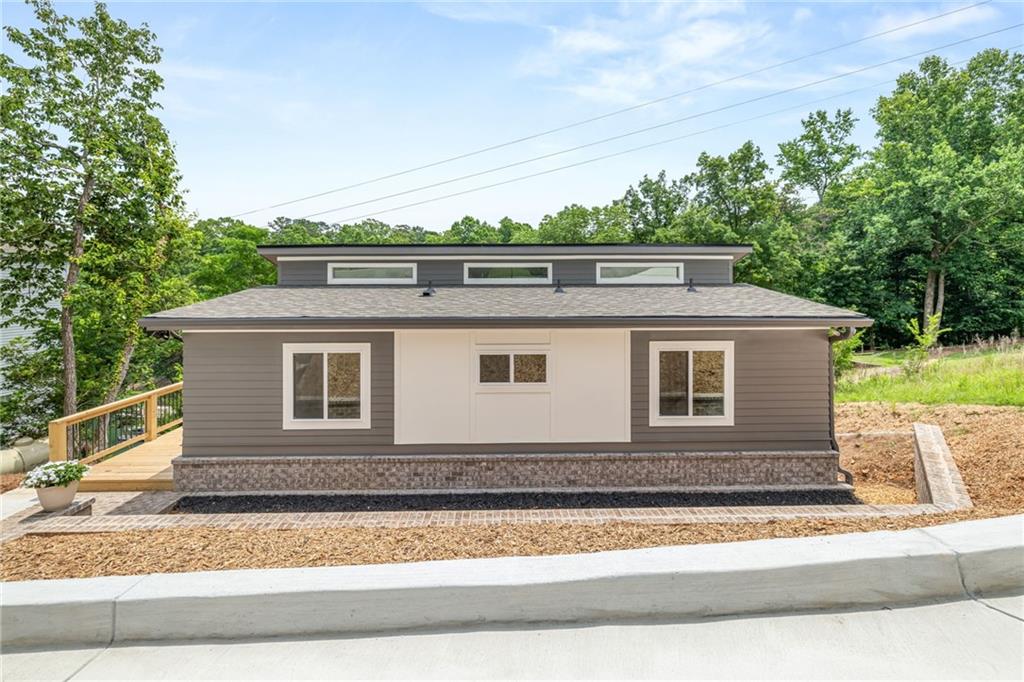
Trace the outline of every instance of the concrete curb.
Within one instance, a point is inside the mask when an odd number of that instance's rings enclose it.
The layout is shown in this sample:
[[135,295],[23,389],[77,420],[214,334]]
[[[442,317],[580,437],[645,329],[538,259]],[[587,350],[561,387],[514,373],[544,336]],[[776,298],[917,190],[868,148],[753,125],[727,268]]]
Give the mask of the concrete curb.
[[1024,588],[1024,519],[1022,515],[913,530],[647,549],[565,556],[498,558],[365,566],[210,572],[5,583],[0,608],[3,647],[173,639],[273,637],[499,623],[550,622],[591,622],[615,619],[670,617],[682,619],[750,613],[905,604]]

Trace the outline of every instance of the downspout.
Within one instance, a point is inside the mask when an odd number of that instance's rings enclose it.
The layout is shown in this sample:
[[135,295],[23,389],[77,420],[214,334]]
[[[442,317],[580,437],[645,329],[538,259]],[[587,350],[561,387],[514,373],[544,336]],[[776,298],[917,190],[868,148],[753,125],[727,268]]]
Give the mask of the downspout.
[[[830,443],[833,450],[838,452],[839,448],[835,432],[834,402],[835,384],[835,373],[833,353],[833,344],[837,342],[850,339],[856,332],[855,327],[848,327],[842,332],[828,334],[829,350],[829,419]],[[854,481],[852,472],[848,471],[837,465],[839,473],[843,476],[845,483],[852,485]]]

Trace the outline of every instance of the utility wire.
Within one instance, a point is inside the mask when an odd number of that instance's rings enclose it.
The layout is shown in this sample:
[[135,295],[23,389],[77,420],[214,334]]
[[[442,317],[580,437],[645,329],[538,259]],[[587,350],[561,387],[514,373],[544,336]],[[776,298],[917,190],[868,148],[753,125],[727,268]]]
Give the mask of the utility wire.
[[[501,186],[617,157],[704,134],[803,108],[894,82],[898,79],[889,80],[818,99],[779,109],[755,116],[674,137],[661,140],[578,162],[517,177],[494,183],[419,201],[347,218],[337,222],[344,224],[383,214],[418,206]],[[1010,50],[1020,48],[1023,44],[1017,44],[1004,49]],[[958,64],[968,62],[969,58],[953,63]]]
[[[669,121],[542,155],[492,168],[353,203],[322,210],[304,215],[301,219],[306,219],[353,208],[485,175],[610,142],[681,123],[687,121],[790,93],[909,59],[1024,26],[1024,22],[1018,24],[928,49],[832,76],[719,107]],[[560,168],[574,167],[571,165]]]
[[862,37],[858,39],[837,45],[696,87],[567,124],[439,160],[344,186],[238,213],[230,217],[236,218],[297,203],[391,179],[475,156],[585,125],[664,102],[805,60],[920,25],[987,4],[993,0],[982,1]]

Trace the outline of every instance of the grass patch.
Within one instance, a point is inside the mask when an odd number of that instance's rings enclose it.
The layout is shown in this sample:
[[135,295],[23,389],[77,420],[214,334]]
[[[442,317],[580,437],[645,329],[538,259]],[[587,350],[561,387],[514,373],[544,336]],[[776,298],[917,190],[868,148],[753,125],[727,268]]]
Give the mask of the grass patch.
[[903,362],[908,352],[909,351],[902,349],[897,350],[875,351],[859,353],[855,354],[853,358],[854,362],[867,365],[882,366],[896,366]]
[[841,403],[850,402],[875,401],[902,403],[913,402],[932,405],[941,404],[977,404],[1024,407],[1024,348],[1019,347],[1008,351],[989,351],[978,353],[952,355],[931,361],[918,375],[897,374],[872,376],[858,380],[839,380],[836,392],[836,401]]

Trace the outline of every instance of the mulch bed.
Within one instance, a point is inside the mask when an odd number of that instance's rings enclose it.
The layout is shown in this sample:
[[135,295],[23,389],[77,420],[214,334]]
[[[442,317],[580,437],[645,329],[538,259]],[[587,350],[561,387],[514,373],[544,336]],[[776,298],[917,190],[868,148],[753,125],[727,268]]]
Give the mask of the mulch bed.
[[20,473],[16,473],[14,474],[4,474],[0,475],[0,494],[14,489],[20,486],[24,478],[24,474]]
[[190,514],[308,512],[398,511],[535,509],[575,509],[719,506],[854,504],[861,503],[852,492],[844,490],[829,491],[756,492],[742,493],[511,493],[367,495],[272,495],[190,496],[182,498],[169,513]]
[[[805,519],[738,524],[659,525],[616,523],[597,525],[550,524],[401,528],[349,528],[261,531],[200,529],[22,537],[4,545],[0,565],[2,580],[19,580],[247,568],[319,566],[522,555],[542,555],[880,530],[895,530],[1024,512],[1024,410],[1015,408],[865,404],[841,404],[837,410],[838,432],[908,430],[915,420],[941,425],[975,504],[974,510],[938,515],[886,518]],[[898,441],[864,439],[841,446],[843,464],[857,476],[857,495],[868,502],[866,489],[906,491],[908,471],[912,481],[911,454]]]

